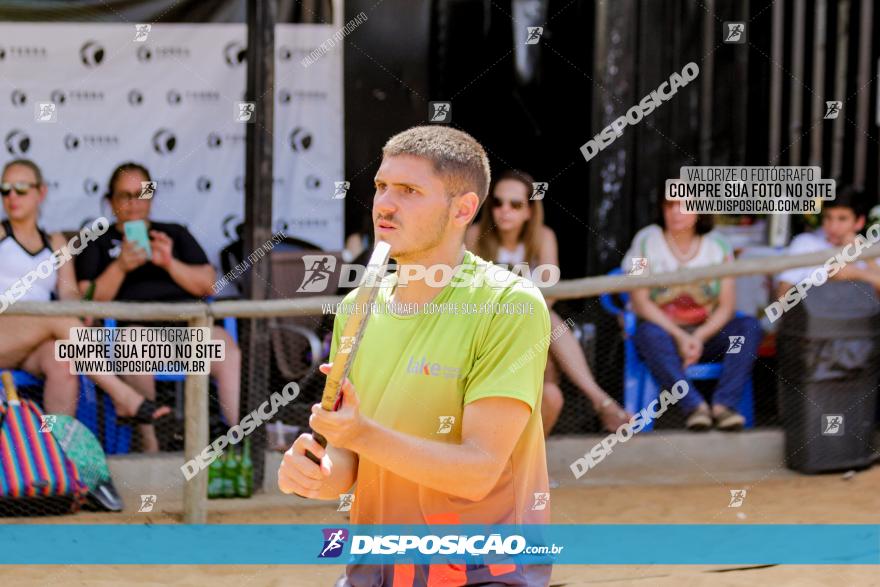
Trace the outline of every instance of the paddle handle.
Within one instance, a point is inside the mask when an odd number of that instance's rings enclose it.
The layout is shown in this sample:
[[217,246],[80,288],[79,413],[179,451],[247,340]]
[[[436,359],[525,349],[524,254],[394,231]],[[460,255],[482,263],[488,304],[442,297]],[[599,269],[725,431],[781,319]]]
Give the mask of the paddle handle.
[[[312,431],[312,435],[316,442],[324,448],[327,446],[327,441],[325,437],[318,432]],[[311,452],[307,450],[305,455],[316,464],[320,466],[320,460]]]

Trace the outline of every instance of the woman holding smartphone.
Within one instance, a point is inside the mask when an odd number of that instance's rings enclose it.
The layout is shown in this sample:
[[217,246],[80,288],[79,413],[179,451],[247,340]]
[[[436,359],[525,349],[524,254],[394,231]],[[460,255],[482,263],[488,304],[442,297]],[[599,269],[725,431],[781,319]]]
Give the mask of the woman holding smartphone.
[[[0,293],[7,292],[39,265],[51,267],[50,275],[35,280],[19,300],[48,302],[53,298],[63,300],[80,300],[72,262],[51,261],[53,252],[67,247],[68,243],[61,233],[48,234],[38,226],[40,208],[46,197],[47,191],[40,168],[30,160],[18,159],[5,164],[0,181],[0,193],[6,218],[0,224]],[[54,341],[69,339],[71,328],[82,327],[83,323],[75,317],[37,316],[0,316],[0,368],[22,370],[44,379],[43,406],[47,413],[75,416],[79,391],[79,378],[70,372],[68,361],[55,361]],[[111,397],[118,415],[146,425],[171,411],[168,407],[158,407],[114,375],[92,375],[92,379]]]
[[[150,216],[153,191],[148,188],[151,177],[145,166],[128,161],[118,166],[111,175],[105,196],[116,220],[109,230],[89,245],[78,258],[76,266],[80,290],[85,292],[94,284],[93,299],[97,301],[178,302],[198,300],[212,295],[216,274],[205,253],[190,232],[183,225],[151,221]],[[211,375],[216,379],[222,413],[228,425],[239,421],[240,352],[234,340],[221,327],[213,326],[212,339],[225,341],[226,356],[225,361],[211,361]],[[153,375],[131,375],[124,377],[149,398],[155,398],[155,384]],[[152,323],[147,326],[186,326],[179,323]]]

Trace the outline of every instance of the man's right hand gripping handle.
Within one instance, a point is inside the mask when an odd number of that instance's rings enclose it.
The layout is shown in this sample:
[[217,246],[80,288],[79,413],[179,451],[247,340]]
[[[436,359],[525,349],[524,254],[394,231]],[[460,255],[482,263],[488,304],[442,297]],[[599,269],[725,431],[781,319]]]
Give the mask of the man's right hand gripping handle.
[[[332,473],[332,462],[325,448],[310,433],[304,433],[297,438],[291,447],[284,455],[278,473],[278,487],[284,494],[294,494],[307,498],[318,498],[325,483]],[[307,451],[319,459],[320,465],[316,464],[306,453]]]

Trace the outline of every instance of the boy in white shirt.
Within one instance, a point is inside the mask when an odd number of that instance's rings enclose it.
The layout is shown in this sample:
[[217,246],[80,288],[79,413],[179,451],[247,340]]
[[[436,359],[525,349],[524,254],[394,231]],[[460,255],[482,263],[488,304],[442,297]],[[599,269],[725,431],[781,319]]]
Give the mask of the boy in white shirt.
[[[789,246],[787,253],[791,255],[803,254],[853,244],[857,235],[865,226],[865,217],[862,193],[849,186],[838,191],[836,198],[823,204],[822,219],[822,229],[811,233],[803,233],[794,238]],[[867,282],[880,292],[880,268],[874,259],[866,261],[860,260],[846,264],[841,264],[839,270],[830,276],[825,275],[825,279]],[[777,297],[781,298],[794,286],[802,281],[810,279],[815,271],[823,283],[819,272],[826,272],[824,267],[803,267],[786,270],[778,275]]]

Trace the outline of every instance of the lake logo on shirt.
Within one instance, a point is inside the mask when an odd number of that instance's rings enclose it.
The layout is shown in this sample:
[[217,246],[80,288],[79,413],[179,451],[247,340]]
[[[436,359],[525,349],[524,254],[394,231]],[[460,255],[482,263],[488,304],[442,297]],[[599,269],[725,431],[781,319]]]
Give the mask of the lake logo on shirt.
[[436,362],[431,362],[424,356],[419,360],[412,356],[410,356],[406,372],[409,374],[419,374],[434,377],[441,377],[447,379],[457,379],[461,378],[461,368],[444,365]]

